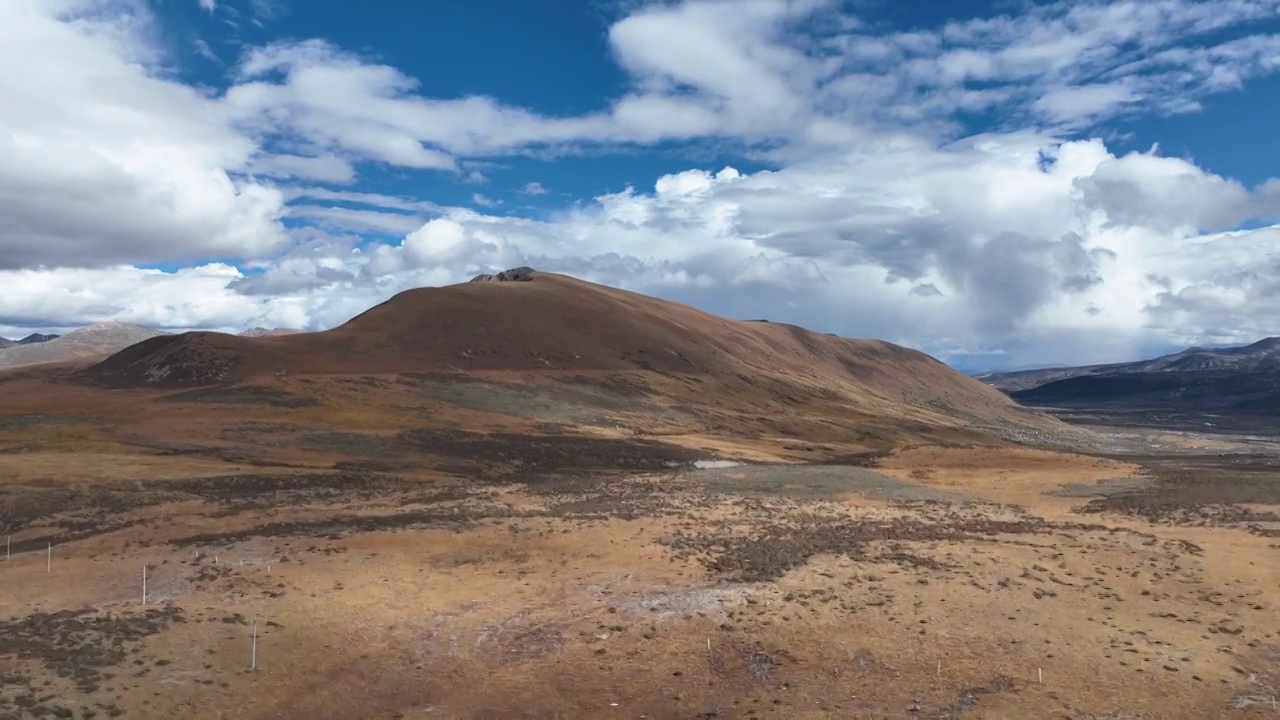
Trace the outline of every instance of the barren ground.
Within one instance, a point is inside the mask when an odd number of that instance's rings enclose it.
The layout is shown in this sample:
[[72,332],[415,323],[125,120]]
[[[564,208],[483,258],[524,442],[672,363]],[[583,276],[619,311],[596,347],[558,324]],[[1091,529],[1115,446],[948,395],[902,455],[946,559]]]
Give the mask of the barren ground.
[[968,443],[921,445],[895,451],[801,438],[698,429],[653,398],[583,381],[571,393],[408,377],[286,382],[168,396],[17,379],[0,386],[0,530],[12,540],[0,570],[0,718],[823,718],[1276,718],[1280,686],[1280,457],[1258,427],[1243,436],[1113,427],[1091,454]]

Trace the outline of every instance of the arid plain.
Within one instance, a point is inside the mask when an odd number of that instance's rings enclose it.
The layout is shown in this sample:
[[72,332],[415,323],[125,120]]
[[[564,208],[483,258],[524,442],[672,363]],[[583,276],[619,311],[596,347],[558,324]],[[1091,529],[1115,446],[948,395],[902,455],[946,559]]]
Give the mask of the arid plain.
[[[573,307],[658,314],[709,345],[680,345],[680,336],[619,333],[591,359],[571,337],[549,351],[502,328],[461,338],[377,311],[330,335],[228,340],[212,335],[154,339],[103,363],[40,366],[0,375],[0,525],[10,544],[0,574],[0,718],[958,718],[1267,718],[1280,716],[1280,443],[1265,436],[1063,422],[1019,408],[997,392],[912,354],[761,323],[726,324],[614,293],[581,302],[595,287],[541,275],[531,283],[482,285],[465,293],[508,293],[523,306],[539,291],[567,295]],[[336,365],[347,344],[412,356],[370,334],[371,326],[440,354],[396,367],[373,351],[363,368]],[[751,350],[721,361],[718,341]]]

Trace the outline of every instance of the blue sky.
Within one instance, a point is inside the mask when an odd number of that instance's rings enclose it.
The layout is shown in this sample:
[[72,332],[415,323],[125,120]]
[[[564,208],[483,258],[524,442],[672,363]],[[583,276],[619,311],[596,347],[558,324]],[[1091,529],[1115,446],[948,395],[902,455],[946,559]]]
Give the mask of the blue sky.
[[[304,39],[320,38],[396,68],[421,83],[420,94],[443,99],[483,95],[545,115],[568,117],[607,110],[611,100],[628,91],[628,75],[610,59],[609,26],[624,15],[627,5],[593,0],[516,3],[493,0],[463,3],[375,4],[363,5],[335,0],[318,0],[292,12],[286,2],[273,2],[267,18],[254,13],[255,2],[219,0],[209,12],[197,2],[166,2],[160,6],[175,38],[190,34],[190,42],[174,47],[187,81],[223,89],[234,82],[235,65],[247,41],[267,43],[285,38]],[[708,142],[702,138],[692,142],[655,143],[640,147],[583,148],[548,161],[531,157],[500,155],[464,165],[462,173],[409,173],[372,164],[361,169],[361,186],[374,192],[425,196],[438,203],[493,207],[474,202],[476,193],[535,216],[631,186],[651,185],[656,178],[694,165],[718,169],[729,163],[745,171],[770,165],[745,159],[736,141]],[[548,192],[534,195],[521,191],[535,181]],[[218,59],[206,57],[196,43],[201,40]]]
[[[609,26],[637,4],[591,0],[554,0],[532,3],[489,0],[461,3],[354,4],[343,0],[316,0],[296,8],[286,1],[217,0],[210,12],[195,1],[167,0],[156,5],[181,65],[176,69],[191,83],[227,88],[246,43],[267,43],[286,38],[321,38],[397,68],[421,83],[421,94],[442,98],[485,95],[547,115],[570,116],[605,110],[610,100],[628,91],[628,75],[610,59]],[[654,181],[656,177],[697,165],[716,169],[730,163],[747,173],[773,164],[747,161],[730,143],[667,143],[620,152],[617,148],[558,158],[554,163],[508,156],[483,167],[487,183],[462,182],[454,175],[407,175],[365,167],[362,184],[378,192],[411,192],[444,203],[470,204],[475,192],[535,211]],[[1248,89],[1215,95],[1197,112],[1140,115],[1070,134],[1107,136],[1118,151],[1143,151],[1158,143],[1167,154],[1194,159],[1200,167],[1253,185],[1268,180],[1275,167],[1267,160],[1280,152],[1280,140],[1266,112],[1260,112],[1260,97],[1280,97],[1280,76],[1253,79]],[[949,22],[997,17],[1031,4],[1009,1],[966,0],[947,3],[893,3],[882,0],[843,2],[842,7],[885,32],[936,30]],[[982,133],[997,124],[998,112],[970,119],[966,131]],[[533,181],[556,190],[548,197],[523,195],[518,190]],[[1233,29],[1209,35],[1209,42],[1238,38],[1245,30]],[[203,43],[217,59],[206,57],[196,43]],[[1272,20],[1270,32],[1280,32],[1280,20]],[[1247,31],[1268,31],[1255,25]]]
[[926,350],[964,369],[1128,359],[1194,344],[1246,343],[1280,330],[1280,181],[1273,181],[1278,142],[1267,113],[1280,93],[1280,0],[893,3],[885,0],[751,0],[409,3],[265,0],[15,0],[0,8],[0,91],[20,101],[0,121],[0,243],[0,336],[120,319],[166,328],[331,327],[403,288],[461,281],[473,274],[525,263],[688,303],[731,317],[765,317],[852,336],[880,337]]

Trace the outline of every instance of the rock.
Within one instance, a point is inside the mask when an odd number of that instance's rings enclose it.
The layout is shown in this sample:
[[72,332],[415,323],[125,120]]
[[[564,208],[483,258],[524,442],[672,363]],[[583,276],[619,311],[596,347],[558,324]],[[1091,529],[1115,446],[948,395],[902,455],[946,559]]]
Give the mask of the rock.
[[535,269],[525,266],[505,270],[496,274],[480,274],[471,279],[470,282],[502,282],[525,281],[531,280],[535,272]]

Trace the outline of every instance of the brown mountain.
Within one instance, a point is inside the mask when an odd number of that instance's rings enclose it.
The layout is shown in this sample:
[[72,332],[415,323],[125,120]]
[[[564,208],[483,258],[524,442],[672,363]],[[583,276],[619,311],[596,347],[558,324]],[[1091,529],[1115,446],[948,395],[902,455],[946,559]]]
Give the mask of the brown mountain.
[[153,329],[138,325],[120,322],[105,322],[84,327],[62,336],[57,336],[45,341],[33,341],[28,338],[15,345],[0,349],[0,370],[36,364],[93,358],[115,352],[146,339],[163,334]]
[[253,382],[298,375],[377,375],[445,373],[459,379],[485,374],[539,379],[597,377],[621,378],[666,397],[665,406],[718,419],[707,423],[749,421],[785,435],[795,432],[787,417],[803,413],[832,432],[909,436],[937,427],[1019,436],[1030,432],[1065,431],[1065,426],[1021,408],[1003,394],[922,353],[881,341],[838,338],[783,324],[743,322],[722,318],[679,304],[553,274],[525,272],[513,281],[478,282],[406,291],[329,331],[270,337],[246,337],[203,332],[151,338],[126,349],[82,373],[85,380],[117,386],[171,388]]
[[11,340],[0,336],[0,349],[3,349],[17,345],[18,343],[17,341]]

